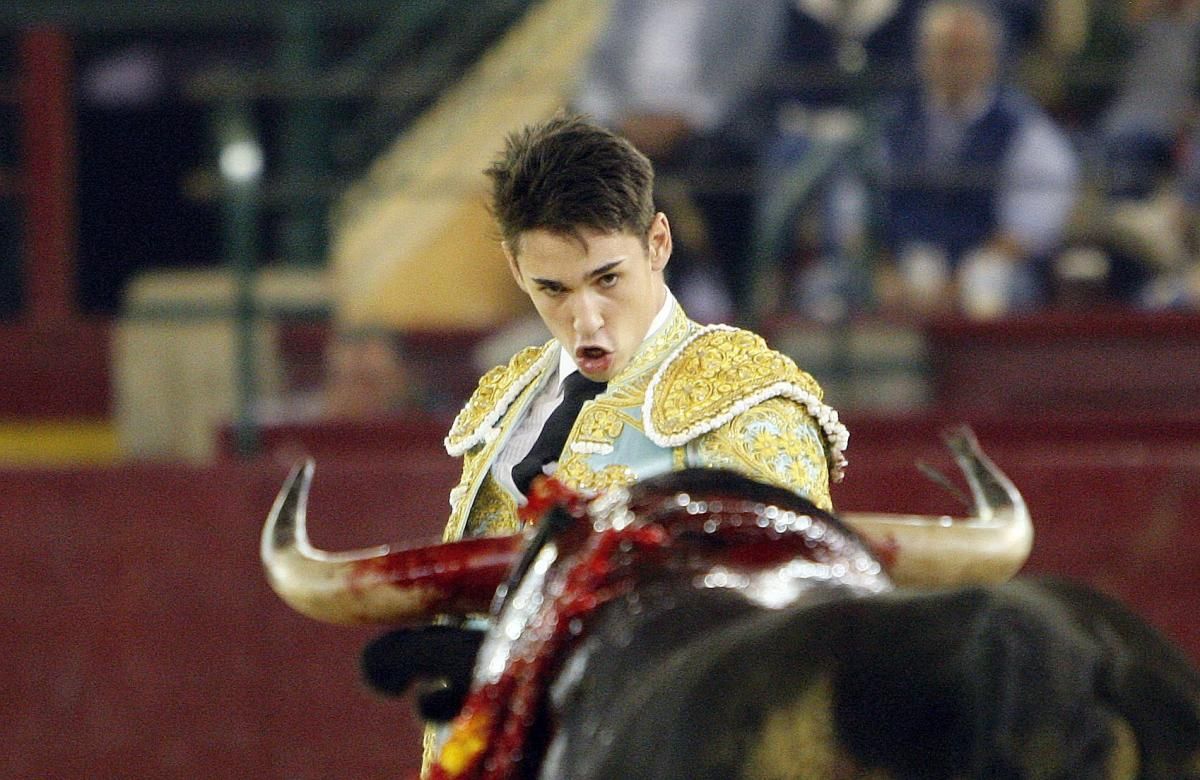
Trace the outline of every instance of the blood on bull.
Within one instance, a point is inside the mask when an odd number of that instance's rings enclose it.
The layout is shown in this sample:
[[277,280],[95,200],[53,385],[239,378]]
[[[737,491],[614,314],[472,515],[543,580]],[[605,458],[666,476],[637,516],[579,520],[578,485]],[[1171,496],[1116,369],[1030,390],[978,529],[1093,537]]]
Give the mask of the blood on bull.
[[[969,518],[848,512],[839,519],[794,494],[729,472],[689,469],[598,494],[582,494],[545,480],[527,512],[534,520],[522,533],[423,547],[326,553],[310,547],[305,530],[306,498],[314,464],[298,466],[282,489],[263,532],[262,554],[269,580],[286,603],[318,620],[398,626],[369,648],[377,686],[398,693],[417,677],[446,678],[451,684],[425,702],[425,714],[453,720],[430,777],[442,778],[568,777],[573,778],[1200,778],[1200,677],[1179,651],[1122,605],[1083,585],[1052,579],[1016,578],[1032,544],[1032,523],[1019,492],[964,429],[947,438],[975,498]],[[445,625],[445,618],[490,613],[487,632]]]

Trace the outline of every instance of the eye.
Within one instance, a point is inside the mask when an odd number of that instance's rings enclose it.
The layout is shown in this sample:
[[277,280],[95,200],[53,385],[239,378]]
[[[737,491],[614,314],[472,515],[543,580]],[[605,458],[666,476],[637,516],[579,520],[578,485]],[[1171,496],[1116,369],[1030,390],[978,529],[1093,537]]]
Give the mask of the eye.
[[601,288],[611,288],[617,283],[619,276],[617,273],[611,272],[598,277],[598,283]]
[[539,291],[544,295],[551,298],[556,298],[561,296],[564,292],[564,288],[557,285],[551,285],[543,284],[539,286]]

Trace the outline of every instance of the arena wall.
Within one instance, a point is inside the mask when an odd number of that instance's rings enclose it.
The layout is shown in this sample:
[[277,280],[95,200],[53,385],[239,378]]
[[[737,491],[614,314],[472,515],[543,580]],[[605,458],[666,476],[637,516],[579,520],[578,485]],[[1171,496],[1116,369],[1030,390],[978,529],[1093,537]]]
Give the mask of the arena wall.
[[[0,573],[5,594],[4,692],[8,716],[0,758],[0,777],[132,777],[393,778],[412,776],[419,756],[419,732],[409,700],[385,700],[364,689],[357,668],[358,651],[376,630],[321,625],[294,614],[273,595],[262,577],[256,553],[261,524],[290,463],[303,452],[315,453],[318,463],[310,507],[310,531],[317,545],[337,550],[388,541],[427,542],[437,539],[457,465],[438,448],[436,420],[359,427],[349,426],[268,431],[264,456],[252,462],[229,460],[213,465],[141,465],[73,470],[12,470],[0,472]],[[1200,623],[1194,618],[1200,575],[1200,420],[1086,419],[972,420],[984,448],[1024,491],[1038,532],[1028,571],[1074,575],[1120,596],[1200,660]],[[924,416],[890,420],[851,419],[850,476],[833,493],[840,508],[960,513],[956,499],[921,476],[912,463],[922,459],[951,476],[954,468],[937,440],[941,426],[957,421]]]

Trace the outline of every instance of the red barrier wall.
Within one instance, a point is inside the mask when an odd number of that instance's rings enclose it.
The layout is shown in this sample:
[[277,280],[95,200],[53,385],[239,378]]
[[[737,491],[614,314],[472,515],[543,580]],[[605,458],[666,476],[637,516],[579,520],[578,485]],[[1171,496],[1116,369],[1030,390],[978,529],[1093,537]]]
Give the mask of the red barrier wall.
[[945,418],[929,415],[903,419],[846,418],[851,431],[850,466],[845,483],[834,487],[834,501],[840,510],[886,509],[936,513],[962,513],[962,505],[914,468],[917,461],[929,463],[948,476],[958,476],[950,456],[939,444],[939,431],[946,422],[969,422],[986,452],[1016,484],[1025,498],[1035,525],[1034,548],[1024,571],[1075,576],[1127,602],[1200,661],[1200,438],[1200,416],[1081,414],[1065,415]]
[[[382,700],[363,688],[356,665],[360,648],[376,631],[322,625],[291,613],[265,585],[256,556],[260,526],[289,465],[281,456],[305,448],[303,433],[294,432],[257,463],[223,463],[212,467],[136,466],[97,470],[0,472],[0,584],[4,591],[3,688],[7,724],[0,752],[0,777],[71,777],[240,778],[403,778],[417,766],[419,732],[408,700]],[[1195,420],[1071,419],[972,421],[986,450],[1023,490],[1035,520],[1038,536],[1028,569],[1075,575],[1119,595],[1200,660],[1200,632],[1194,613],[1200,579],[1200,425]],[[456,477],[456,464],[428,441],[415,441],[407,424],[389,457],[373,446],[369,455],[355,454],[353,430],[339,444],[322,438],[310,508],[310,531],[317,546],[338,550],[386,541],[434,540],[446,515],[446,496]],[[911,466],[917,457],[955,474],[936,437],[941,420],[927,417],[904,420],[851,419],[851,469],[834,496],[840,508],[959,512],[961,508]]]
[[[141,467],[71,472],[0,473],[0,580],[4,594],[3,697],[7,723],[0,752],[0,776],[11,778],[83,777],[226,778],[405,778],[420,756],[411,703],[376,698],[359,683],[356,653],[374,631],[321,625],[291,612],[268,590],[257,559],[258,532],[287,467],[266,462],[213,468]],[[385,539],[435,539],[446,514],[447,472],[418,463],[347,462],[319,464],[310,506],[314,542],[336,548],[363,546]]]

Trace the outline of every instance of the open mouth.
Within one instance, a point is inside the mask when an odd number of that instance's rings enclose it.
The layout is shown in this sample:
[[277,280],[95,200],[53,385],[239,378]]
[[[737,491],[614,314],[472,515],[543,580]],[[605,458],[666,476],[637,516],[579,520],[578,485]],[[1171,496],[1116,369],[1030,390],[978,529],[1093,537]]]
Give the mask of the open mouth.
[[606,378],[612,365],[612,353],[601,347],[590,346],[577,349],[575,353],[576,364],[583,373],[591,378],[596,379]]

